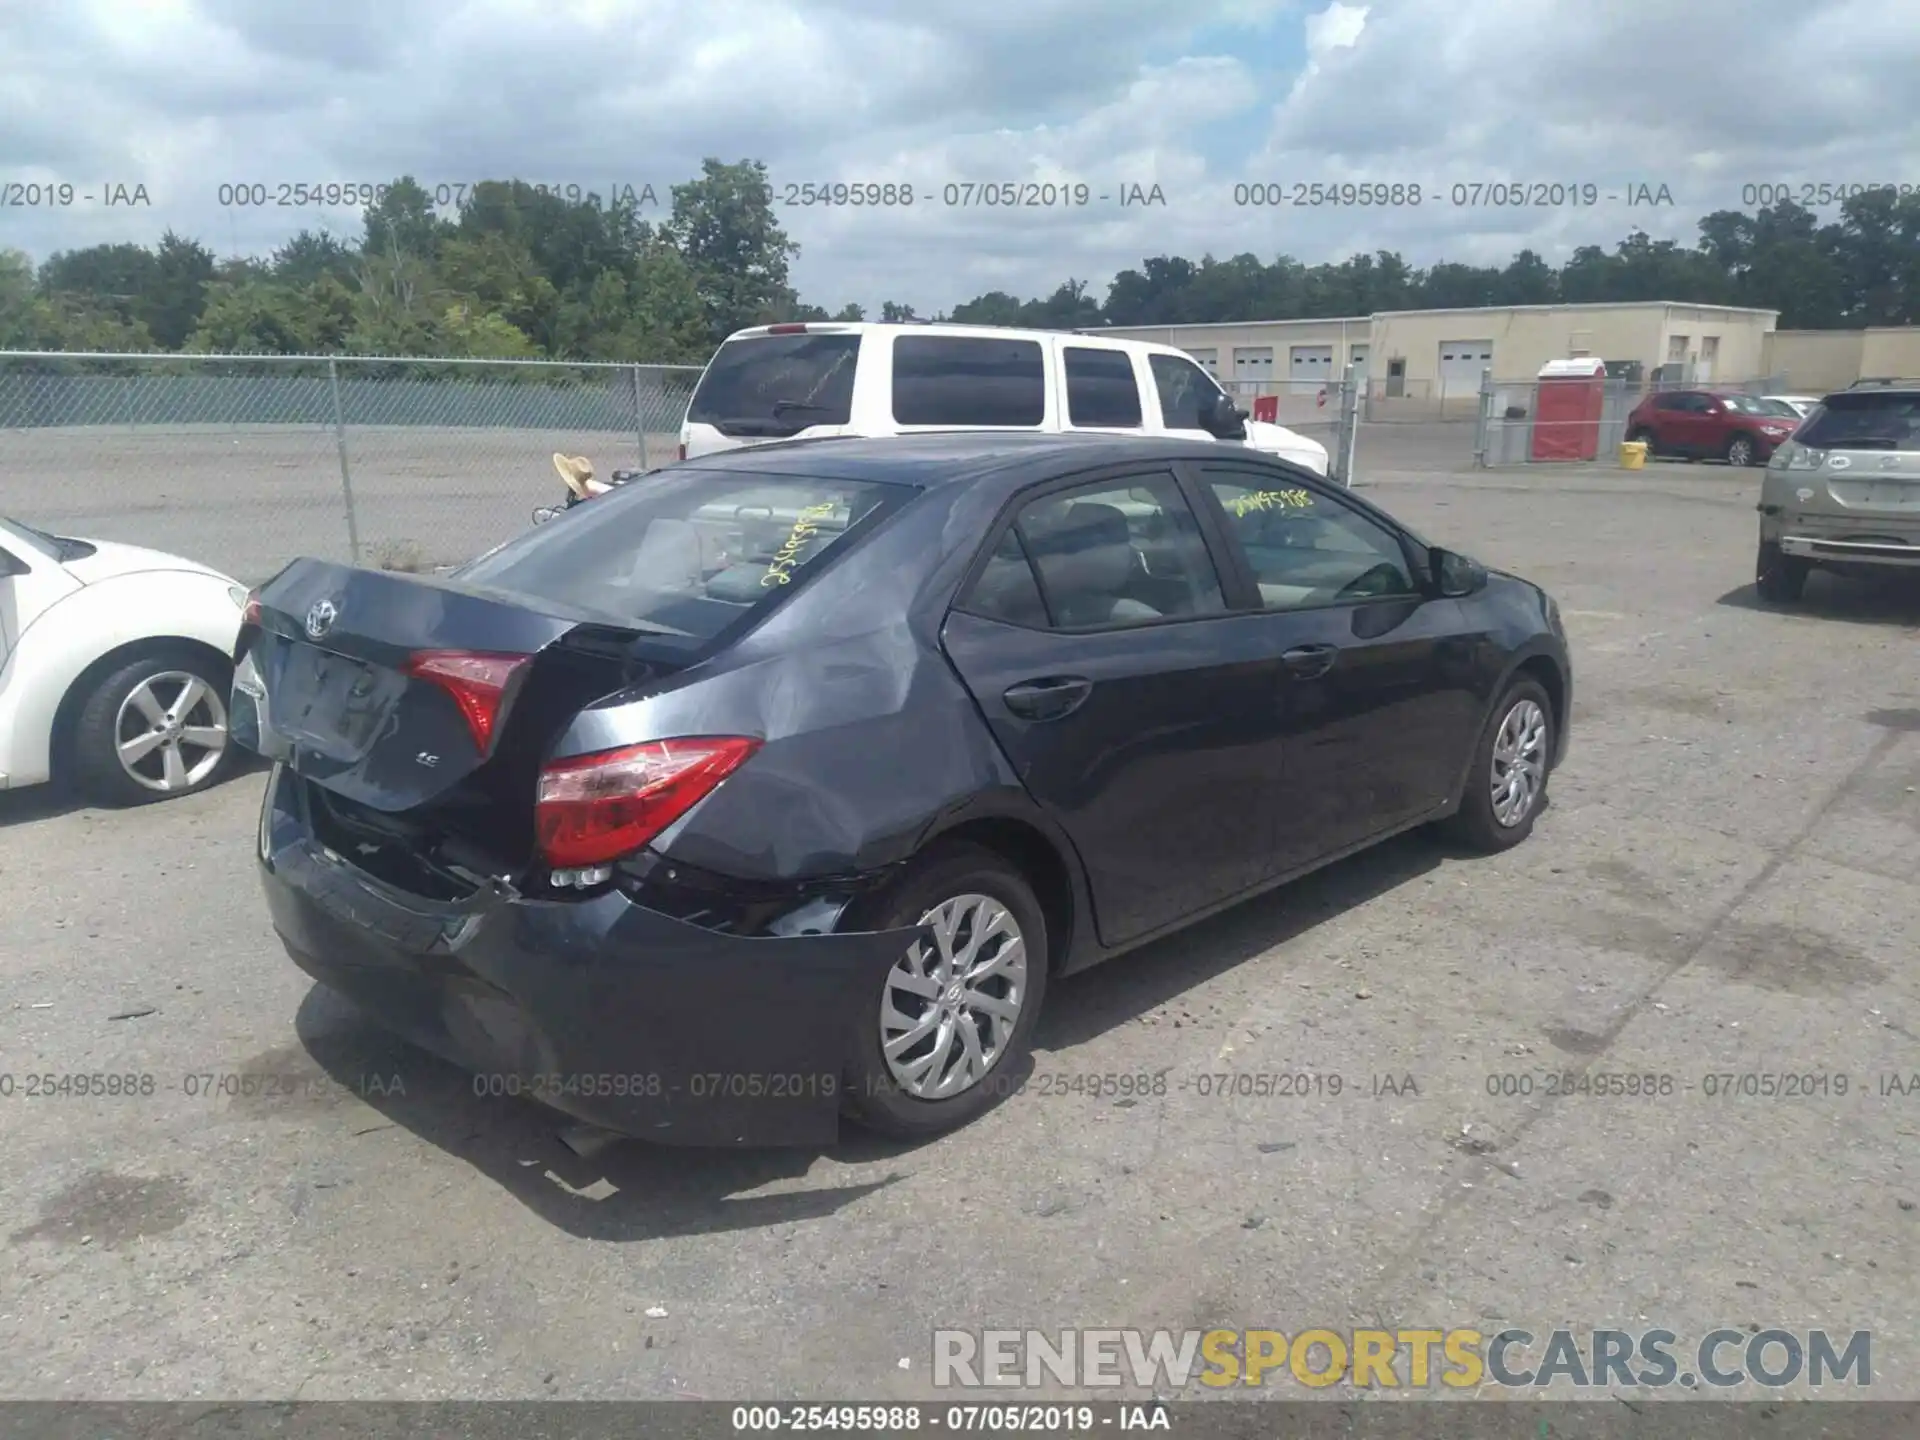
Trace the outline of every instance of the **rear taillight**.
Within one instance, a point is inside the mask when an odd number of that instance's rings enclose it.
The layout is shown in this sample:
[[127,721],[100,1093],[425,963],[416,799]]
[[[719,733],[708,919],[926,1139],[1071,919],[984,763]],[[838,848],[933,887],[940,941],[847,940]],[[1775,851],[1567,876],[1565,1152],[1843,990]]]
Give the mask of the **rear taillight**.
[[643,847],[704,798],[760,748],[761,740],[742,737],[698,737],[655,741],[551,762],[541,770],[536,807],[536,830],[540,854],[552,868],[603,865]]
[[806,333],[808,326],[803,323],[783,323],[768,326],[765,333],[772,335]]
[[524,654],[502,654],[462,651],[428,651],[415,653],[404,666],[406,675],[435,684],[454,698],[472,734],[476,747],[483,753],[488,750],[506,689],[514,676],[531,657]]
[[682,461],[686,460],[688,448],[687,444],[681,443],[678,447],[678,459]]

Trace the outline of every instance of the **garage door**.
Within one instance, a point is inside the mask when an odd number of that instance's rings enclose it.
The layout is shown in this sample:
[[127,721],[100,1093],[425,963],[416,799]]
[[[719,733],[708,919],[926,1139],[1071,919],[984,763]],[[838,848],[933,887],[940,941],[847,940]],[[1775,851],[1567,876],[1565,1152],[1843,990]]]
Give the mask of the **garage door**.
[[1289,363],[1289,379],[1294,393],[1314,393],[1332,378],[1333,346],[1290,346]]
[[1269,347],[1235,347],[1233,354],[1233,380],[1247,384],[1265,384],[1273,379],[1273,350]]
[[1356,383],[1365,384],[1368,372],[1368,347],[1362,344],[1350,345],[1349,358],[1355,373]]
[[1439,379],[1444,392],[1449,395],[1477,391],[1483,370],[1492,364],[1492,342],[1488,340],[1442,341],[1439,350]]

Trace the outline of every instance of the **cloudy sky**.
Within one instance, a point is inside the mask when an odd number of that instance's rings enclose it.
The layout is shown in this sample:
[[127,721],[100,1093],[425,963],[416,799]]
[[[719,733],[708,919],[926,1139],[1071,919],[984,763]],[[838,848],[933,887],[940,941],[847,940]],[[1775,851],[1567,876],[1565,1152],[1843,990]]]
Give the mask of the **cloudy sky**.
[[[34,253],[107,241],[153,241],[170,225],[224,253],[263,253],[304,225],[358,236],[356,211],[278,204],[283,187],[416,177],[433,189],[500,177],[667,194],[708,156],[766,161],[779,203],[807,182],[910,185],[911,209],[780,206],[801,251],[794,278],[814,303],[907,301],[926,314],[993,288],[1034,295],[1076,276],[1102,295],[1113,272],[1151,254],[1290,253],[1310,261],[1393,247],[1415,261],[1503,261],[1528,244],[1558,259],[1577,243],[1612,243],[1634,228],[1691,241],[1699,214],[1759,198],[1752,185],[1920,184],[1920,6],[1900,0],[1376,0],[626,0],[0,0],[0,243]],[[1088,203],[1012,210],[945,203],[971,181],[1085,184]],[[1296,184],[1421,185],[1420,206],[1295,206]],[[1597,203],[1500,208],[1483,203],[1503,181],[1594,191]],[[75,187],[71,205],[25,205],[47,181]],[[140,185],[148,205],[109,205],[109,187]],[[221,204],[238,187],[269,199],[267,206]],[[1236,204],[1246,184],[1288,204]],[[1630,204],[1664,185],[1673,203]],[[1164,203],[1120,204],[1157,186]]]

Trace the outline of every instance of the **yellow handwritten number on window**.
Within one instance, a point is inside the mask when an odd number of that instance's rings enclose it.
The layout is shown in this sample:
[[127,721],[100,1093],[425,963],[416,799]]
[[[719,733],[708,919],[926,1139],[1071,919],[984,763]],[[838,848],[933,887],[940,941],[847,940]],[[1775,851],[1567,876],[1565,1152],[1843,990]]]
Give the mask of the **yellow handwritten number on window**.
[[832,502],[805,507],[780,549],[776,552],[760,582],[763,589],[789,583],[800,552],[818,532],[818,523],[833,515],[837,507]]
[[1226,506],[1237,518],[1258,511],[1280,509],[1300,509],[1311,508],[1313,501],[1312,493],[1304,489],[1290,489],[1278,491],[1253,491],[1228,501]]

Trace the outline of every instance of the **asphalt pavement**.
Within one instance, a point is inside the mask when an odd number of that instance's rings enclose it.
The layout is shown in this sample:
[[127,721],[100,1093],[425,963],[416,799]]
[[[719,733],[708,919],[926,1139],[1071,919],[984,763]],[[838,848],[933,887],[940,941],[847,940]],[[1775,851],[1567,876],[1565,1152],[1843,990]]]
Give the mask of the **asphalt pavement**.
[[[1429,534],[1555,591],[1577,664],[1572,750],[1532,840],[1500,858],[1463,858],[1420,836],[1404,838],[1051,990],[1029,1087],[959,1134],[911,1147],[854,1137],[829,1152],[696,1153],[627,1143],[583,1160],[532,1103],[476,1095],[469,1077],[411,1051],[304,979],[277,946],[252,873],[258,773],[186,802],[107,814],[28,794],[0,797],[0,1050],[5,1264],[0,1266],[0,1397],[125,1399],[931,1397],[932,1331],[949,1327],[1452,1327],[1872,1330],[1874,1398],[1920,1399],[1920,1076],[1920,974],[1912,960],[1920,913],[1920,596],[1815,578],[1803,613],[1759,609],[1750,588],[1758,474],[1702,465],[1488,474],[1421,472],[1417,445],[1403,466],[1377,464],[1364,492]],[[31,1074],[131,1076],[119,1097],[27,1096]],[[1555,1096],[1553,1076],[1670,1078],[1634,1095],[1596,1079]],[[1165,1089],[1120,1097],[1104,1077],[1158,1076]],[[1771,1094],[1744,1076],[1807,1077]]]

